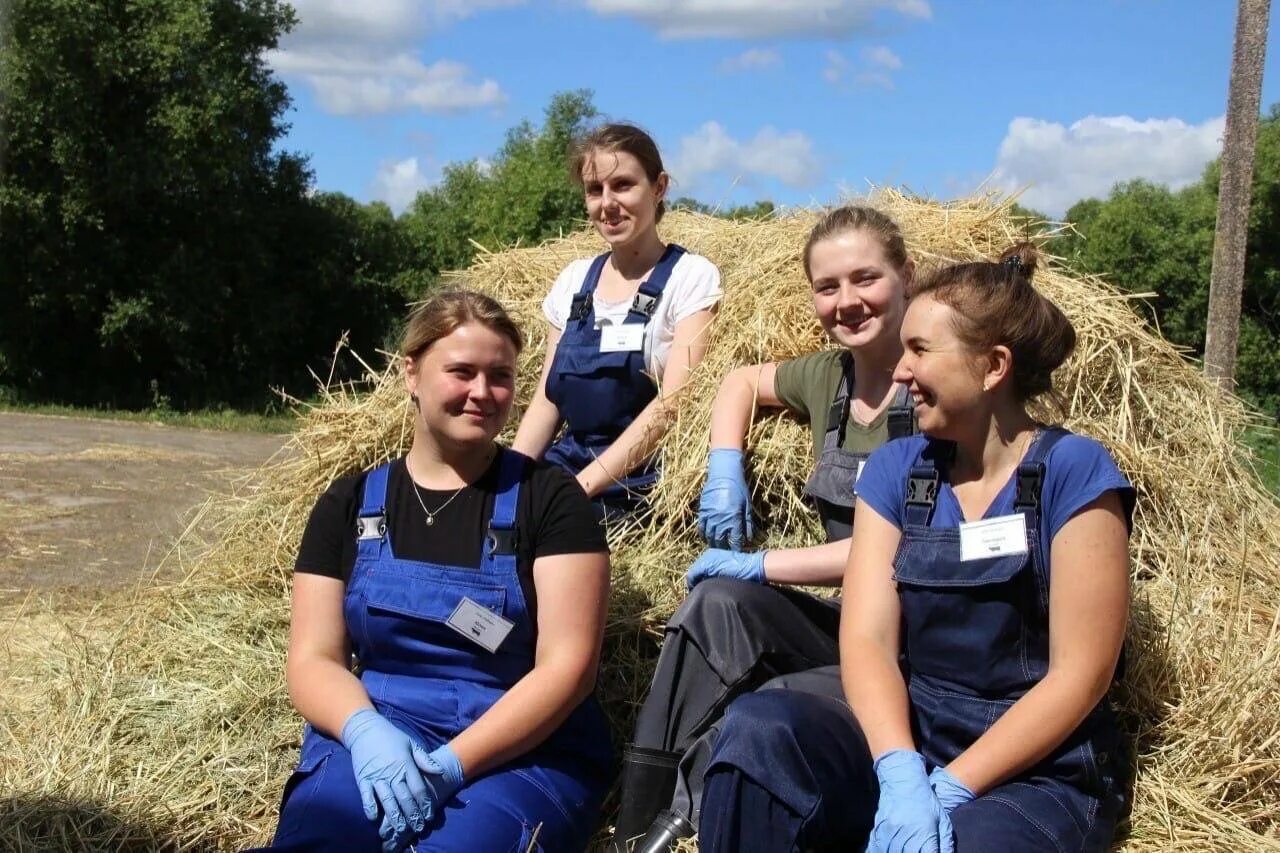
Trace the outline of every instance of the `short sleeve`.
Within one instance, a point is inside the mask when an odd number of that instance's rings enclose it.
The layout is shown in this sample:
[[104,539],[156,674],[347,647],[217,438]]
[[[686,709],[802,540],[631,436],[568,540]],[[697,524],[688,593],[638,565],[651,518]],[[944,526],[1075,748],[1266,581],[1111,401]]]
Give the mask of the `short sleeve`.
[[320,496],[312,510],[305,528],[295,564],[295,572],[315,574],[344,579],[354,556],[353,533],[353,522],[355,514],[354,499],[358,477],[344,477],[335,482]]
[[593,505],[575,478],[560,467],[538,462],[532,478],[537,487],[532,490],[530,510],[535,520],[536,540],[533,544],[533,558],[576,553],[607,553],[609,549],[604,528],[598,519]]
[[903,508],[907,476],[914,461],[919,455],[927,440],[920,435],[890,441],[870,453],[857,484],[857,496],[880,516],[900,530],[904,527]]
[[674,287],[669,286],[671,303],[670,315],[674,324],[700,311],[716,305],[723,296],[719,269],[705,257],[689,253],[678,262],[679,280],[671,282]]
[[550,324],[559,330],[563,331],[572,307],[573,298],[581,287],[592,259],[577,259],[565,267],[557,277],[542,304],[543,313]]
[[1045,481],[1042,487],[1043,504],[1048,525],[1048,537],[1050,541],[1068,520],[1081,509],[1108,491],[1117,491],[1125,511],[1126,523],[1131,526],[1136,491],[1118,467],[1106,449],[1094,439],[1080,435],[1070,434],[1059,440],[1049,452],[1045,466]]
[[782,362],[778,365],[774,379],[774,393],[785,407],[802,418],[811,421],[817,416],[825,417],[834,397],[842,370],[840,350],[827,350],[802,356]]

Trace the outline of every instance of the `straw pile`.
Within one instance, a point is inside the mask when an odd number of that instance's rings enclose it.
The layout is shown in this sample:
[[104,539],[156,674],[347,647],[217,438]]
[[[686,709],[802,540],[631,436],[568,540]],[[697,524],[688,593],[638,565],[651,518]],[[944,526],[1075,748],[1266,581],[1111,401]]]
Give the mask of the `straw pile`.
[[[16,656],[0,688],[23,697],[0,716],[0,780],[11,799],[0,804],[0,848],[73,849],[172,846],[227,849],[267,839],[301,726],[287,703],[282,678],[289,568],[310,505],[331,478],[400,453],[410,437],[403,389],[394,367],[370,373],[369,389],[333,388],[308,411],[289,448],[228,497],[205,508],[217,518],[216,539],[202,555],[190,541],[174,556],[191,570],[180,583],[102,605],[96,617],[115,623],[108,632],[84,637],[71,625],[55,651]],[[1069,314],[1080,334],[1079,350],[1057,379],[1069,403],[1068,425],[1103,440],[1140,490],[1133,542],[1135,589],[1128,675],[1120,696],[1138,751],[1137,801],[1123,850],[1280,850],[1280,694],[1277,690],[1280,516],[1235,441],[1249,417],[1239,403],[1221,395],[1140,320],[1128,301],[1101,281],[1072,278],[1051,263],[1036,283]],[[662,622],[682,597],[684,569],[700,548],[692,522],[705,459],[709,411],[720,375],[741,363],[790,358],[825,345],[812,315],[798,255],[813,214],[805,213],[759,222],[728,222],[676,211],[664,223],[665,236],[713,259],[722,269],[726,293],[710,351],[686,395],[664,445],[664,478],[648,528],[613,529],[615,580],[601,693],[622,738],[649,676]],[[940,205],[885,190],[874,199],[902,224],[919,263],[992,258],[1021,232],[1004,202],[984,197]],[[805,430],[785,418],[769,417],[751,431],[756,502],[769,547],[816,541],[820,532],[797,494],[811,464]],[[531,333],[520,381],[526,399],[542,356],[539,302],[556,274],[570,259],[599,251],[595,235],[585,231],[537,248],[483,254],[462,279],[501,298]]]

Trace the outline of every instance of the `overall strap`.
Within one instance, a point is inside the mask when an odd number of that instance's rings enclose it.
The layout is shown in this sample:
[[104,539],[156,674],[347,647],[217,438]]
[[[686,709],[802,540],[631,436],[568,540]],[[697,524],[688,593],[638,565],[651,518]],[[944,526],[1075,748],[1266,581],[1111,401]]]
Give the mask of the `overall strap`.
[[686,250],[676,244],[672,243],[667,245],[666,249],[646,280],[641,283],[626,317],[623,322],[628,323],[646,324],[655,312],[676,263]]
[[854,390],[854,365],[851,352],[844,351],[841,355],[842,376],[829,410],[823,447],[824,451],[843,446],[849,412],[849,400]]
[[492,564],[501,557],[512,557],[516,554],[518,534],[516,518],[521,479],[528,459],[520,453],[504,448],[499,448],[501,456],[493,514],[488,525],[484,555],[485,562]]
[[950,443],[931,441],[925,445],[915,463],[908,471],[904,504],[904,525],[929,526],[935,511],[941,480],[940,464],[944,465],[949,461],[954,448]]
[[387,528],[385,507],[390,463],[385,463],[368,472],[364,485],[361,506],[356,519],[357,551],[368,550],[371,546],[374,553],[378,550],[386,537]]
[[1023,460],[1018,467],[1014,505],[1014,511],[1027,515],[1028,527],[1038,526],[1041,503],[1041,493],[1045,471],[1044,460],[1054,445],[1063,438],[1070,434],[1066,429],[1059,427],[1052,427],[1044,429],[1032,444]]
[[890,406],[887,417],[888,436],[889,440],[911,436],[917,432],[914,403],[907,385],[899,383],[898,389]]
[[584,324],[593,312],[593,296],[598,285],[602,270],[611,253],[606,252],[594,258],[590,267],[578,292],[573,298],[569,315],[567,322],[576,322],[580,325]]

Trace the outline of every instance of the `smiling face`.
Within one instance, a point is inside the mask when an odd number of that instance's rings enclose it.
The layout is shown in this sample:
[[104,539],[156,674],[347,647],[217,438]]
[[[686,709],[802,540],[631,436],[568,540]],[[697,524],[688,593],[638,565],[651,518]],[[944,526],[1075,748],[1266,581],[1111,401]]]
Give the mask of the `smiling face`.
[[880,241],[867,229],[842,231],[813,244],[808,258],[815,312],[823,328],[834,341],[851,350],[896,340],[902,321],[905,302],[904,289],[911,272],[910,262],[902,271],[887,260]]
[[434,342],[416,359],[405,359],[405,375],[407,390],[418,397],[418,424],[440,445],[488,445],[506,424],[513,402],[517,351],[511,340],[504,335],[476,322],[469,322]]
[[666,173],[660,173],[656,180],[650,180],[641,162],[633,155],[624,151],[593,149],[583,161],[582,180],[588,217],[604,239],[615,248],[627,245],[655,228],[658,206],[665,196],[668,180]]
[[955,310],[925,294],[914,298],[906,309],[901,330],[904,352],[894,372],[893,380],[907,385],[915,402],[915,412],[919,429],[932,437],[953,439],[985,412],[990,403],[983,386],[989,375],[985,368],[986,360],[982,354],[972,352],[955,333]]

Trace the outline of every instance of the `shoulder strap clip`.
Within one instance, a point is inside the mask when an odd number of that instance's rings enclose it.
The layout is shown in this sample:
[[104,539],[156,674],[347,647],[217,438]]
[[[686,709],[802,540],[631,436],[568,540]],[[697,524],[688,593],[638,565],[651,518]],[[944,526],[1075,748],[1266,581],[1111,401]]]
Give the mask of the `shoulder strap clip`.
[[371,516],[358,516],[356,523],[357,540],[366,540],[381,539],[386,531],[385,515],[380,514]]

